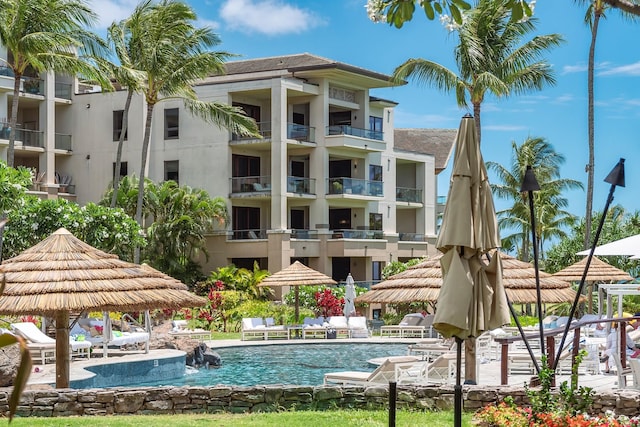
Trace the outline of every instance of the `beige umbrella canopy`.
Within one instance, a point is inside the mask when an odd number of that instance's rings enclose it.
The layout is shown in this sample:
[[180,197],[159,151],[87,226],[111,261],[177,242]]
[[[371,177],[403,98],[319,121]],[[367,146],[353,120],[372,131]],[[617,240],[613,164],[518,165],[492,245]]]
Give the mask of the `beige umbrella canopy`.
[[89,310],[112,311],[144,310],[158,308],[175,309],[205,305],[206,300],[189,292],[187,286],[173,278],[149,267],[122,261],[115,255],[103,252],[81,241],[62,227],[44,240],[13,258],[5,260],[0,267],[0,273],[4,275],[6,286],[0,300],[0,314],[37,314],[56,318],[56,387],[69,387],[69,313]]
[[[364,303],[402,303],[428,301],[436,301],[438,297],[442,283],[442,272],[440,264],[441,254],[427,260],[372,286],[371,290],[357,297],[355,302]],[[536,302],[536,292],[535,271],[533,266],[501,252],[503,283],[507,296],[512,303],[520,304]],[[576,294],[569,283],[540,270],[541,297],[543,303],[553,303],[570,302],[574,300]]]
[[299,321],[299,290],[298,286],[311,285],[334,285],[338,283],[328,276],[302,264],[296,260],[294,263],[278,272],[265,278],[260,282],[259,286],[277,287],[288,286],[295,288],[295,313],[296,321]]

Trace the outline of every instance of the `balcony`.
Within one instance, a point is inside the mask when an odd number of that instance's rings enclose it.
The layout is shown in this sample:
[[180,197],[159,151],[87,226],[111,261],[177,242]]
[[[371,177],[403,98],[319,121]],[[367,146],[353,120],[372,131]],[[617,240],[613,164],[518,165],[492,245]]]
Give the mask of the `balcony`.
[[332,239],[362,239],[379,240],[383,239],[383,230],[365,230],[343,229],[339,229],[337,230],[332,230]]
[[263,143],[266,141],[271,141],[272,135],[271,124],[273,124],[269,121],[267,122],[257,122],[256,124],[258,127],[258,131],[261,137],[262,138],[258,138],[251,136],[243,136],[236,134],[232,134],[231,144],[242,144]]
[[267,239],[267,230],[263,229],[247,229],[243,230],[232,230],[231,233],[230,240],[263,240]]
[[25,93],[44,96],[44,82],[42,79],[27,77],[23,77],[21,83],[21,90]]
[[271,195],[271,183],[270,176],[248,176],[246,177],[235,177],[230,179],[231,194],[245,193],[249,193],[253,195]]
[[315,136],[315,128],[304,125],[297,124],[293,123],[287,123],[287,138],[301,142],[316,143]]
[[296,177],[292,176],[287,176],[287,192],[297,194],[305,194],[314,195],[316,194],[315,189],[316,186],[315,179],[311,178]]
[[361,179],[343,177],[339,178],[327,178],[327,194],[334,195],[355,195],[373,197],[383,197],[383,181],[372,181]]
[[318,231],[316,230],[302,229],[292,229],[291,232],[291,238],[294,239],[318,239]]
[[346,135],[375,140],[379,141],[383,141],[383,132],[353,127],[349,125],[332,125],[327,127],[327,136],[336,135]]
[[416,233],[401,233],[403,232],[399,233],[399,241],[404,242],[427,242],[426,237],[424,234]]
[[67,134],[62,134],[56,133],[55,136],[55,149],[60,150],[68,151],[68,152],[72,151],[72,136]]
[[55,97],[63,99],[71,100],[72,96],[72,85],[68,83],[60,83],[56,82],[55,85]]
[[396,201],[412,203],[422,203],[422,190],[414,188],[402,187],[396,187]]

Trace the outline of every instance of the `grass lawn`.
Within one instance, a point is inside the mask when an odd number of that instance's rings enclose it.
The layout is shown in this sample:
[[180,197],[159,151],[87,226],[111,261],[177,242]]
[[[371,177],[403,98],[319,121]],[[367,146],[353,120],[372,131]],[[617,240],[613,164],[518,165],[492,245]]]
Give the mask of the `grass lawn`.
[[212,332],[212,340],[219,340],[236,339],[240,339],[241,337],[241,332],[222,332],[214,331],[216,332]]
[[[284,426],[293,427],[325,426],[338,425],[342,427],[356,427],[365,426],[372,427],[388,425],[388,413],[384,411],[345,411],[338,410],[321,412],[305,411],[255,414],[216,414],[144,416],[133,415],[129,416],[102,416],[35,418],[15,418],[10,425],[18,427],[78,427],[82,426],[133,427],[141,426],[150,427],[156,426],[187,427],[215,425],[221,427],[280,427]],[[398,411],[396,421],[397,427],[422,425],[432,427],[450,427],[453,423],[453,412],[416,412]],[[463,426],[471,426],[471,414],[463,414]]]

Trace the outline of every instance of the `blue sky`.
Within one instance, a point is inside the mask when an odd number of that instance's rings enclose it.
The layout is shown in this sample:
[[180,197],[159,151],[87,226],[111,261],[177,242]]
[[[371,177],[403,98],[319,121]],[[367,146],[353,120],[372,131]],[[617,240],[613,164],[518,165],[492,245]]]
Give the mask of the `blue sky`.
[[[190,0],[202,24],[211,26],[222,39],[219,49],[237,54],[246,59],[306,52],[380,72],[390,74],[397,65],[412,57],[430,59],[455,70],[453,51],[457,39],[455,33],[450,33],[437,21],[428,21],[420,12],[401,29],[369,21],[364,6],[367,0]],[[586,182],[587,146],[587,63],[590,33],[583,20],[585,11],[571,0],[538,0],[535,10],[538,34],[561,33],[566,42],[546,57],[554,67],[557,85],[527,95],[498,100],[490,96],[484,101],[482,115],[482,149],[485,160],[510,165],[512,152],[511,141],[522,143],[528,136],[545,138],[567,159],[562,168],[562,177]],[[626,188],[616,189],[614,204],[621,204],[629,211],[640,210],[640,199],[635,184],[640,182],[640,167],[633,167],[639,162],[640,148],[638,125],[640,117],[640,50],[636,44],[640,37],[640,19],[635,23],[621,18],[618,10],[612,10],[600,26],[596,54],[597,72],[595,85],[596,107],[596,158],[594,210],[602,210],[611,185],[602,182],[621,156],[626,159]],[[458,108],[453,94],[445,94],[411,82],[404,87],[374,91],[375,95],[398,102],[395,126],[411,128],[457,128],[464,111]],[[138,2],[129,0],[92,0],[91,5],[100,16],[102,27],[127,16]],[[568,194],[570,212],[584,216],[586,191],[574,191]],[[449,168],[439,178],[439,195],[447,195]],[[497,209],[506,208],[505,202],[496,199]]]

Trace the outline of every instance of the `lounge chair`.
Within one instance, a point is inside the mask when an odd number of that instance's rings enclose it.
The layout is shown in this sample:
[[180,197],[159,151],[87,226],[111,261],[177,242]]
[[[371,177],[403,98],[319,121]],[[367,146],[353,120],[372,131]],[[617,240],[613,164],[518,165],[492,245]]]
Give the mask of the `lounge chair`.
[[[22,322],[20,323],[13,323],[10,325],[13,332],[27,340],[27,346],[30,351],[33,360],[37,363],[45,364],[54,360],[56,351],[56,340],[43,333],[33,322]],[[71,356],[88,357],[91,344],[89,341],[73,339],[70,335],[70,344]]]
[[324,318],[322,316],[318,318],[306,317],[303,322],[302,329],[303,339],[310,338],[320,338],[324,339],[327,338],[327,328],[324,324]]
[[635,358],[637,359],[630,359],[629,361],[629,365],[632,373],[633,379],[633,387],[637,389],[640,389],[640,359]]
[[355,385],[382,384],[387,384],[391,381],[396,381],[396,368],[403,364],[413,366],[415,369],[425,362],[417,362],[409,356],[404,358],[398,357],[391,359],[387,359],[372,372],[349,371],[326,373],[324,376],[324,384]]
[[366,317],[357,316],[353,316],[348,318],[348,325],[350,332],[350,338],[370,338],[370,332],[367,325]]
[[200,328],[194,329],[188,329],[188,320],[172,320],[172,330],[168,334],[174,338],[187,337],[189,338],[203,341],[204,340],[211,340],[211,332]]
[[332,316],[327,319],[328,323],[327,328],[330,330],[334,330],[336,334],[336,338],[344,337],[347,338],[351,338],[351,330],[349,327],[347,318],[344,316]]
[[433,315],[424,316],[420,313],[411,313],[406,315],[398,325],[385,325],[381,327],[381,337],[387,336],[389,337],[412,338],[423,338],[432,336],[432,329]]
[[[619,388],[627,388],[628,384],[627,380],[627,376],[633,374],[631,366],[631,362],[627,361],[627,367],[623,368],[621,363],[620,356],[617,351],[613,353],[613,354],[609,356],[615,363],[618,380],[617,384]],[[635,379],[635,376],[632,378]]]
[[[456,361],[457,356],[456,352],[447,352],[438,356],[431,362],[425,363],[422,367],[422,372],[414,373],[413,374],[416,378],[414,383],[436,384],[454,383],[456,378],[457,360]],[[464,356],[462,362],[461,370],[464,370]],[[401,381],[403,380],[402,374],[398,379]],[[410,373],[404,374],[409,376],[413,373],[409,372]],[[404,382],[412,382],[405,379]]]
[[276,325],[275,320],[271,317],[266,317],[264,321],[266,331],[266,335],[265,339],[282,338],[289,339],[289,330],[283,325]]
[[247,340],[251,338],[259,338],[263,340],[267,340],[266,331],[266,326],[264,323],[262,318],[242,318],[242,340]]
[[145,351],[148,352],[148,346],[150,335],[148,332],[140,331],[123,332],[112,329],[110,323],[105,326],[105,321],[91,318],[80,318],[71,330],[71,335],[80,331],[84,331],[86,341],[90,342],[92,346],[96,347],[103,346],[103,354],[106,358],[108,347],[117,347],[124,348],[130,346],[137,346],[140,344],[145,344]]
[[408,355],[419,355],[423,360],[430,361],[434,360],[441,355],[455,350],[456,345],[455,340],[450,340],[446,341],[440,340],[433,342],[431,338],[427,341],[423,341],[415,344],[408,345]]

